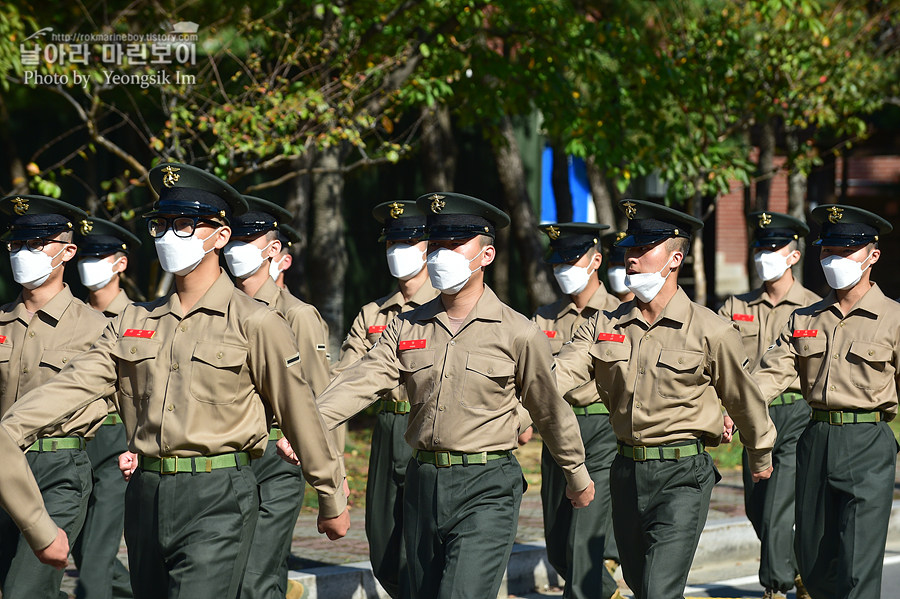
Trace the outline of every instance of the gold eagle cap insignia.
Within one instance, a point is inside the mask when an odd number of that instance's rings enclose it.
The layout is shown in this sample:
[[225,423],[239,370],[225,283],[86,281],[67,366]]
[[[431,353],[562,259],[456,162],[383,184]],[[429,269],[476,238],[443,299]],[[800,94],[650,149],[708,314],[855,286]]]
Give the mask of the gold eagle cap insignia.
[[162,180],[164,186],[169,188],[174,187],[177,182],[180,178],[180,175],[176,173],[181,169],[169,165],[160,170],[165,174]]
[[615,242],[618,242],[625,238],[628,234],[624,231],[621,231],[617,233]]
[[12,201],[14,205],[14,212],[18,215],[22,215],[26,214],[29,209],[29,204],[27,200],[20,197],[17,197]]
[[432,200],[431,201],[430,208],[433,213],[440,213],[447,203],[443,200],[446,197],[438,194],[434,194],[428,198]]
[[560,231],[557,227],[549,226],[546,230],[548,237],[552,240],[557,240],[560,236]]
[[399,218],[404,212],[404,206],[398,202],[394,202],[389,205],[390,209],[390,216],[395,219]]
[[622,204],[626,215],[627,219],[631,220],[636,216],[637,210],[637,205],[630,201]]
[[758,224],[759,228],[764,228],[771,224],[772,220],[771,216],[764,212],[759,216],[759,220]]
[[843,213],[843,209],[836,206],[832,206],[827,209],[829,213],[828,220],[833,224],[835,224],[842,219]]
[[88,235],[93,229],[93,222],[84,218],[80,223],[80,233],[83,235]]

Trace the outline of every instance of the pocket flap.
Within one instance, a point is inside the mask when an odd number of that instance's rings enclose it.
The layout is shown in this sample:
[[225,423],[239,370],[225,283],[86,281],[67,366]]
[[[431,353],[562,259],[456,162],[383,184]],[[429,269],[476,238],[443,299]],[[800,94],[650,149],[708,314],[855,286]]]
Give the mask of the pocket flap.
[[40,363],[48,365],[58,370],[62,369],[68,362],[74,356],[81,352],[73,350],[63,349],[44,349],[41,355]]
[[886,362],[891,360],[893,353],[893,349],[889,346],[863,341],[852,341],[849,353],[867,362]]
[[238,367],[246,363],[248,352],[246,348],[210,342],[198,342],[195,346],[193,354],[193,358],[212,366],[224,368],[233,368]]
[[682,372],[693,371],[702,363],[704,356],[702,352],[682,350],[666,349],[662,349],[659,358],[659,364],[663,365],[674,371]]
[[598,360],[605,362],[610,362],[630,360],[631,346],[620,342],[604,341],[600,341],[593,344],[588,351],[589,354]]
[[123,337],[117,341],[111,353],[118,358],[124,361],[131,362],[136,362],[151,358],[155,358],[158,354],[160,343],[149,339],[129,337]]
[[411,349],[398,352],[398,359],[400,363],[400,369],[406,372],[414,372],[424,368],[432,366],[434,362],[434,349]]
[[798,337],[791,340],[796,354],[802,357],[807,357],[819,354],[824,353],[827,347],[827,340],[824,338],[812,338]]
[[10,342],[6,342],[0,345],[0,362],[9,362],[12,351],[12,346]]
[[515,371],[515,363],[511,360],[498,357],[473,352],[469,352],[467,359],[466,368],[473,371],[489,377],[506,377],[514,375]]

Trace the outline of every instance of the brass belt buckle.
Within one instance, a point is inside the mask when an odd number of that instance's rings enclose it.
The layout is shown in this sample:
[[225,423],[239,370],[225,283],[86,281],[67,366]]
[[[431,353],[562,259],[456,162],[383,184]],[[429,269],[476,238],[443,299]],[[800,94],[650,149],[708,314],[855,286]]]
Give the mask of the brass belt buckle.
[[[178,472],[177,461],[177,457],[160,457],[160,474],[175,474]],[[167,464],[171,464],[171,469],[167,468]]]
[[435,466],[440,468],[443,467],[451,467],[451,457],[449,451],[434,451],[434,458]]
[[828,411],[829,417],[829,424],[843,426],[843,421],[842,416],[843,412],[841,411]]
[[633,449],[633,458],[632,456],[633,461],[646,461],[647,457],[646,446],[635,446],[631,449]]

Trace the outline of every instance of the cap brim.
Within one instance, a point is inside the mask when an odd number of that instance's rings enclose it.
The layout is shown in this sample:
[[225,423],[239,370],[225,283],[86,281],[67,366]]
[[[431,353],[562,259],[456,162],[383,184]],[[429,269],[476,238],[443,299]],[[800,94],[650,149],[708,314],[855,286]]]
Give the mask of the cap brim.
[[877,241],[873,236],[858,236],[854,237],[840,236],[831,236],[827,237],[819,238],[811,244],[817,246],[844,247],[849,247],[864,246]]
[[621,240],[616,245],[616,247],[625,247],[623,248],[638,247],[648,245],[654,245],[669,238],[673,238],[676,236],[669,234],[662,234],[649,233],[645,234],[636,234],[628,235]]
[[551,248],[545,260],[546,264],[564,264],[579,259],[588,252],[591,248],[597,245],[591,242],[563,248]]

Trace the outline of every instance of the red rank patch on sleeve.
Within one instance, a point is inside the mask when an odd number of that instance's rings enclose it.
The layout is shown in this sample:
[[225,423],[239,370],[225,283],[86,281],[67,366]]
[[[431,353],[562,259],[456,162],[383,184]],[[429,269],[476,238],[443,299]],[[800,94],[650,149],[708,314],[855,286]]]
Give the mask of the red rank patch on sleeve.
[[548,338],[552,339],[556,337],[557,333],[557,331],[545,330],[543,331]]
[[426,339],[417,339],[413,340],[404,340],[399,342],[398,349],[402,351],[402,350],[415,349],[421,349],[426,348]]
[[751,314],[747,314],[733,313],[733,321],[738,321],[753,322],[755,317]]
[[793,337],[797,338],[810,337],[816,337],[819,330],[793,330]]
[[368,332],[369,334],[373,334],[380,333],[384,331],[386,327],[386,325],[373,325],[368,327]]
[[5,342],[7,337],[6,336],[0,335],[0,344],[6,343]]
[[599,333],[597,339],[599,341],[611,341],[620,343],[624,342],[625,337],[623,334],[603,333]]
[[156,331],[152,330],[128,329],[123,334],[124,337],[133,337],[149,339],[152,338]]

